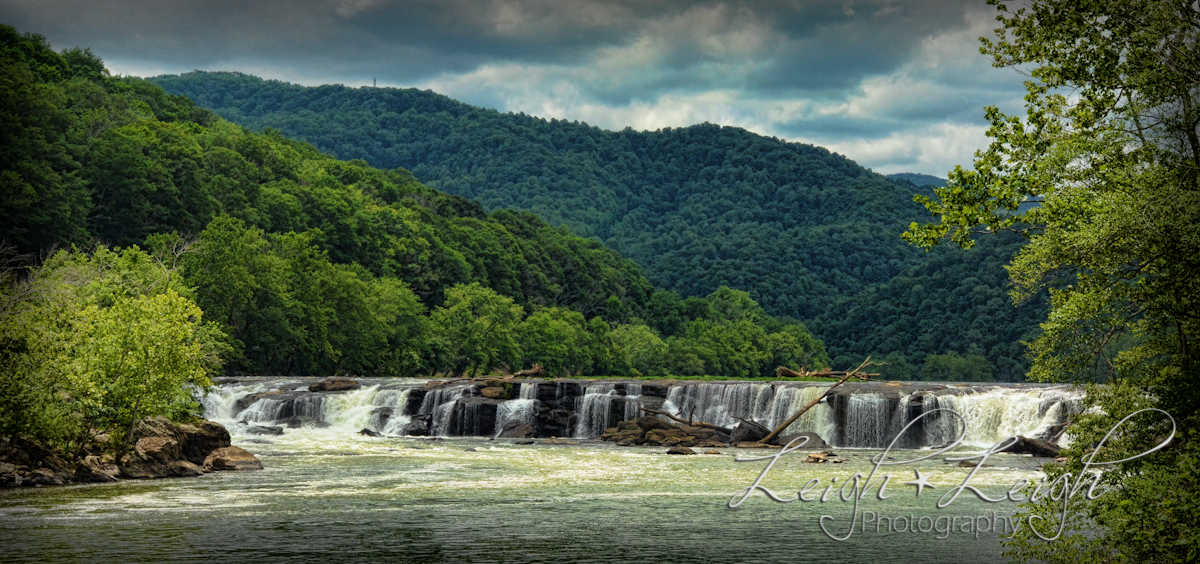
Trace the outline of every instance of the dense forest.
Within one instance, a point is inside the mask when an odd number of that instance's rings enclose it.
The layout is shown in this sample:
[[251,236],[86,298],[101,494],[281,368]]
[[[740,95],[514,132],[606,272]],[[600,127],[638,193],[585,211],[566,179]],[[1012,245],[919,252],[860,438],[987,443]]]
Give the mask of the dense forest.
[[531,213],[501,210],[488,213],[476,202],[427,188],[402,169],[383,171],[360,161],[341,161],[275,132],[252,133],[142,79],[110,77],[100,60],[84,49],[55,52],[39,37],[4,28],[4,237],[18,254],[45,254],[56,245],[69,254],[111,253],[130,263],[153,262],[180,281],[171,287],[193,301],[227,338],[227,372],[262,374],[463,374],[542,364],[550,374],[701,374],[753,377],[771,373],[777,364],[826,365],[824,349],[798,322],[770,317],[743,292],[718,287],[706,297],[686,299],[652,287],[636,264],[598,242],[550,226]]
[[[515,208],[530,211],[579,235],[595,237],[643,266],[650,282],[684,296],[705,296],[723,285],[745,290],[772,315],[804,320],[841,364],[869,354],[893,359],[892,377],[1019,379],[1027,363],[1020,341],[1035,334],[1047,308],[1043,297],[1013,307],[1007,298],[1008,282],[1003,266],[1024,241],[1009,237],[969,251],[932,250],[929,254],[906,244],[899,236],[913,221],[925,221],[930,215],[912,198],[946,182],[933,176],[907,173],[883,177],[825,149],[756,135],[743,129],[706,124],[680,129],[610,132],[583,124],[475,108],[427,91],[388,88],[304,87],[241,74],[196,72],[150,80],[252,130],[278,131],[344,159],[361,159],[381,168],[405,167],[427,185],[477,201],[489,209]],[[922,370],[927,360],[969,367],[949,377],[945,370]]]

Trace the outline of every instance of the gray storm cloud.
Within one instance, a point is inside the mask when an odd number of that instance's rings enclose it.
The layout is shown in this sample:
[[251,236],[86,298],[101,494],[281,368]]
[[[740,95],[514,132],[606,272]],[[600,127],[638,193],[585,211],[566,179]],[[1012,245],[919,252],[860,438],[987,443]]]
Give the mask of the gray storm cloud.
[[1022,77],[1009,70],[993,69],[978,51],[978,36],[989,35],[995,21],[982,1],[628,2],[577,0],[446,1],[332,0],[160,2],[156,1],[0,0],[0,21],[47,37],[56,47],[89,46],[116,72],[144,76],[193,70],[234,70],[302,84],[381,84],[432,89],[469,103],[542,116],[585,121],[608,129],[677,127],[705,121],[744,127],[757,132],[826,146],[885,173],[906,170],[942,175],[956,164],[968,164],[973,151],[985,144],[982,107],[991,103],[1010,110],[1020,107]]

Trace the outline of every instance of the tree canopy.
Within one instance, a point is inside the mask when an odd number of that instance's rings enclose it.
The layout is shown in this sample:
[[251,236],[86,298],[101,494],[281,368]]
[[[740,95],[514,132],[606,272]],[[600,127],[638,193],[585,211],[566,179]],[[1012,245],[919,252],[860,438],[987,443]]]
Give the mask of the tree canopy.
[[[1042,381],[1063,378],[1107,383],[1089,388],[1088,401],[1094,408],[1075,421],[1068,464],[1048,469],[1051,478],[1082,472],[1082,456],[1122,419],[1146,407],[1164,410],[1178,425],[1169,448],[1122,463],[1103,475],[1109,491],[1095,501],[1074,498],[1064,526],[1061,502],[1033,503],[1025,510],[1043,517],[1048,537],[1062,524],[1067,531],[1059,541],[1045,543],[1026,532],[1010,541],[1013,557],[1054,562],[1137,560],[1161,562],[1193,561],[1200,556],[1200,497],[1195,479],[1200,457],[1200,375],[1194,343],[1200,321],[1200,108],[1194,100],[1200,87],[1200,8],[1191,2],[1035,0],[1016,10],[992,0],[999,11],[998,41],[983,44],[996,65],[1031,69],[1024,118],[988,108],[990,146],[977,154],[972,169],[958,167],[925,204],[938,218],[933,224],[913,225],[905,237],[927,248],[946,238],[969,248],[980,233],[1015,231],[1029,239],[1009,268],[1017,301],[1048,291],[1051,308],[1041,334],[1032,343],[1031,377]],[[1117,430],[1096,460],[1118,460],[1143,453],[1172,434],[1171,422],[1157,412],[1145,412]]]

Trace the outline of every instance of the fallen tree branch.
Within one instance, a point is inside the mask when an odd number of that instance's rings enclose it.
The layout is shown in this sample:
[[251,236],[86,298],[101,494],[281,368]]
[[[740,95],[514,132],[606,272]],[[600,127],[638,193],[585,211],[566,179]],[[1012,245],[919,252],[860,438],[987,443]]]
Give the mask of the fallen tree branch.
[[687,425],[708,428],[728,432],[729,430],[715,425],[703,422],[691,422],[690,420],[686,420],[666,412],[639,406],[641,411],[657,415],[661,415],[679,423]]
[[[869,355],[866,360],[855,369],[848,371],[830,371],[814,372],[804,371],[803,376],[817,376],[830,377],[834,374],[841,374],[839,380],[830,386],[826,390],[774,430],[759,442],[764,444],[768,444],[805,413],[826,398],[831,391],[853,377],[865,381],[880,374],[863,373],[862,370],[868,366],[879,365],[871,362]],[[776,370],[785,370],[798,374],[783,367]]]

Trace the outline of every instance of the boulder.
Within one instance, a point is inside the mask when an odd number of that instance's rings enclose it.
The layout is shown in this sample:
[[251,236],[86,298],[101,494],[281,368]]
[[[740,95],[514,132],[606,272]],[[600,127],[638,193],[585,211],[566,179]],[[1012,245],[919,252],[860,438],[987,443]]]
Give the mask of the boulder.
[[308,388],[310,392],[331,392],[355,390],[360,388],[359,382],[353,380],[347,379],[334,378],[321,381],[310,385]]
[[644,416],[637,419],[635,423],[642,431],[663,430],[677,429],[673,425],[657,418],[652,416]]
[[[797,445],[803,449],[823,449],[828,448],[827,444],[818,434],[811,432],[803,432],[794,434],[777,436],[770,443],[779,446],[786,446],[793,440],[797,440]],[[804,441],[804,437],[807,437],[807,442]]]
[[507,399],[508,392],[506,388],[501,386],[488,386],[481,389],[480,393],[483,397],[491,399]]
[[722,453],[716,450],[709,450],[704,453],[706,455],[718,455],[722,454]]
[[29,473],[28,478],[28,483],[32,485],[63,485],[71,479],[73,475],[55,471],[48,468],[38,468]]
[[135,445],[134,450],[144,458],[162,464],[167,464],[171,462],[182,458],[182,450],[181,446],[177,440],[164,436],[152,436],[139,439]]
[[201,467],[186,460],[176,460],[168,464],[168,475],[176,477],[191,477],[198,476],[204,473]]
[[759,442],[751,441],[742,441],[734,443],[733,442],[733,446],[737,448],[780,448],[780,447],[773,445],[764,444]]
[[497,378],[489,378],[484,380],[484,387],[505,387],[506,382],[504,380]]
[[283,435],[284,431],[282,426],[254,425],[250,425],[243,430],[244,434],[257,436],[262,435],[269,435],[274,436]]
[[162,416],[155,416],[139,419],[134,426],[132,435],[135,441],[148,437],[166,437],[174,439],[179,439],[180,430],[178,426]]
[[730,441],[734,443],[745,442],[756,442],[760,441],[768,435],[770,431],[761,426],[752,424],[743,421],[738,423],[733,429],[731,434]]
[[231,445],[230,434],[224,426],[218,423],[206,420],[197,425],[182,424],[178,426],[182,439],[181,444],[184,457],[190,462],[197,465],[203,464],[204,459],[214,450]]
[[507,421],[499,432],[498,437],[503,438],[529,438],[536,436],[536,430],[533,426],[526,422],[520,421]]
[[690,448],[681,446],[677,446],[669,449],[665,454],[674,455],[693,455],[697,454]]
[[143,479],[162,478],[170,476],[170,470],[167,464],[158,461],[148,457],[146,457],[135,451],[123,457],[119,466],[120,470],[120,477],[128,479]]
[[1036,457],[1040,457],[1053,458],[1059,455],[1060,447],[1052,443],[1038,439],[1030,438],[1022,436],[1018,436],[1017,441],[1008,447],[998,452],[1002,452],[1018,454],[1029,454]]
[[261,461],[251,453],[235,446],[230,446],[218,449],[209,454],[205,460],[202,468],[203,472],[234,470],[259,470],[263,468]]
[[368,428],[363,428],[357,433],[364,436],[373,437],[380,437],[384,436],[380,433]]

